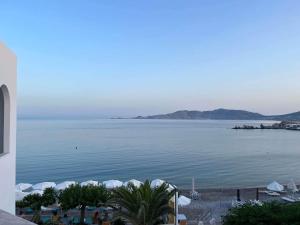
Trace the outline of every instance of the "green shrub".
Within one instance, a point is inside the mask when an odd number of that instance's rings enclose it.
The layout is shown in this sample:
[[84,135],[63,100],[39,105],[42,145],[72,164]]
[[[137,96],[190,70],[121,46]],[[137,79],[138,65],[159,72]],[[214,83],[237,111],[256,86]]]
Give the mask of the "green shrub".
[[228,213],[223,219],[223,224],[226,225],[300,225],[300,203],[287,204],[276,202],[271,202],[269,203],[265,203],[261,206],[248,204],[243,205],[242,207],[232,208]]

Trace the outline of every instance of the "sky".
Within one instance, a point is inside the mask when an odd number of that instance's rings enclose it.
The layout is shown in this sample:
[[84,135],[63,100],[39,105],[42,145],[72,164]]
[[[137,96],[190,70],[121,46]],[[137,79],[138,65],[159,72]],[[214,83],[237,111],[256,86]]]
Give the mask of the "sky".
[[147,115],[172,112],[180,109],[195,110],[209,110],[218,108],[241,109],[268,114],[281,114],[300,110],[300,1],[296,0],[194,0],[118,0],[75,0],[27,1],[0,0],[0,40],[16,53],[18,60],[18,117],[106,117]]

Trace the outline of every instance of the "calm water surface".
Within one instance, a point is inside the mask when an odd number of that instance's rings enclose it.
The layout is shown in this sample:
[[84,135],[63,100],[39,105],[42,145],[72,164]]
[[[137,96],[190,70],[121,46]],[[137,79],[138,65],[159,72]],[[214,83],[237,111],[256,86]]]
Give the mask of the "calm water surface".
[[124,181],[133,178],[141,180],[159,178],[167,180],[183,188],[190,187],[192,177],[196,178],[196,186],[200,188],[221,187],[243,187],[264,185],[273,180],[286,183],[292,178],[300,184],[300,132],[280,130],[233,130],[229,128],[239,124],[258,124],[262,121],[210,121],[158,120],[108,120],[19,120],[17,135],[17,182],[27,182],[34,183],[44,181],[53,181],[58,182],[66,180],[82,181],[92,179],[102,181],[110,179],[118,179]]

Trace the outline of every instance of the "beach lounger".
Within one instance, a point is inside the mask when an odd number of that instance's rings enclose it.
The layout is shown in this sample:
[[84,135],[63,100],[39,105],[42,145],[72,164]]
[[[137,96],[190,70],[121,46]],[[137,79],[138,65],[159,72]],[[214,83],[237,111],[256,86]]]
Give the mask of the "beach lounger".
[[271,191],[260,191],[260,193],[264,193],[270,196],[280,196],[280,193]]
[[31,214],[29,215],[33,214],[33,209],[29,208],[25,208],[25,214]]
[[49,223],[51,221],[51,217],[46,215],[42,215],[41,217],[41,221],[44,223]]
[[281,197],[282,200],[292,203],[296,202],[296,200],[292,198],[288,197]]
[[41,206],[41,211],[48,211],[59,210],[57,208],[47,207]]
[[75,224],[79,224],[80,222],[80,218],[78,216],[74,216],[72,220],[72,223]]
[[231,203],[232,207],[239,207],[243,206],[246,202],[242,201],[232,200],[232,205]]
[[96,207],[87,206],[87,208],[86,206],[87,211],[93,211],[97,209]]
[[85,217],[85,223],[89,225],[93,224],[93,221],[91,217],[87,217],[86,219]]

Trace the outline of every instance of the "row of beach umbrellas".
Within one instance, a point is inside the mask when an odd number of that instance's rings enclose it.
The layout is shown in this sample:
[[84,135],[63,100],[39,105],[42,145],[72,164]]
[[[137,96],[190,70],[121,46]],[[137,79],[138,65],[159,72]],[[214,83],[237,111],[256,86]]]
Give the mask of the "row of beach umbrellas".
[[[20,183],[16,185],[15,190],[16,196],[16,200],[22,200],[26,195],[33,194],[38,194],[42,195],[45,189],[49,188],[53,188],[57,190],[63,190],[71,186],[71,185],[75,185],[77,182],[73,181],[65,181],[58,184],[57,184],[53,182],[44,182],[38,183],[33,185],[28,183]],[[127,186],[130,184],[134,185],[135,187],[139,187],[144,183],[135,179],[131,179],[131,180],[124,182],[117,180],[108,180],[101,183],[97,181],[91,180],[85,181],[80,183],[81,186],[93,185],[97,186],[98,185],[103,185],[109,189],[112,189],[117,188],[123,186]],[[151,181],[151,188],[156,188],[161,186],[163,184],[168,182],[165,181],[160,179],[156,179]],[[168,191],[172,191],[176,186],[169,184],[168,185]],[[186,205],[187,199],[182,198],[182,203]]]
[[[15,189],[18,191],[24,191],[29,189],[36,190],[44,190],[47,188],[54,188],[58,190],[63,190],[67,188],[72,185],[74,185],[78,182],[72,181],[64,181],[64,182],[57,184],[53,182],[44,182],[38,183],[34,185],[27,183],[20,183],[16,185]],[[86,181],[80,183],[81,186],[94,185],[96,186],[101,184],[105,186],[110,189],[118,188],[119,187],[123,186],[127,186],[131,183],[133,185],[137,187],[140,187],[143,183],[143,182],[133,179],[132,178],[131,180],[124,182],[117,180],[108,180],[101,183],[97,181],[91,180]],[[160,179],[156,179],[151,182],[151,188],[156,188],[160,186],[164,183],[166,183],[166,181]],[[175,186],[169,184],[169,190],[174,190]]]

